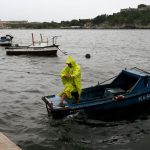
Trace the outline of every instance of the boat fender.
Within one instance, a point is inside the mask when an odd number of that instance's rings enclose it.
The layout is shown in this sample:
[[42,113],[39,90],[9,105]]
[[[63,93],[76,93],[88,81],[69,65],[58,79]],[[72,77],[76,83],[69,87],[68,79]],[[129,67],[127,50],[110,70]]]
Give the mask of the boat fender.
[[119,101],[124,99],[124,96],[123,95],[119,95],[115,97],[115,100]]

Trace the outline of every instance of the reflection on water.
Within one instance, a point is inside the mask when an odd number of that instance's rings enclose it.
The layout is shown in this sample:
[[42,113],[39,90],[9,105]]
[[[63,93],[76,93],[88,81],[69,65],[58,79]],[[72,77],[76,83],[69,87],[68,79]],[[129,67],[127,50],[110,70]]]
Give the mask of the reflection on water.
[[[38,150],[61,149],[91,149],[104,149],[108,150],[113,149],[134,149],[139,150],[141,149],[140,145],[144,143],[142,149],[149,149],[149,142],[147,139],[150,135],[150,123],[149,114],[144,114],[132,120],[117,120],[105,121],[92,119],[81,115],[70,116],[60,120],[55,120],[47,116],[45,105],[41,99],[42,95],[55,94],[62,90],[62,85],[58,76],[60,71],[63,67],[67,56],[58,51],[58,57],[53,58],[47,57],[15,56],[7,56],[3,47],[0,47],[0,72],[1,76],[0,81],[1,85],[0,90],[0,130],[8,136],[24,150]],[[41,32],[44,38],[56,35],[61,35],[58,41],[60,45],[60,49],[67,52],[74,57],[77,62],[82,66],[82,80],[83,88],[94,85],[118,74],[122,68],[127,68],[138,67],[147,71],[150,71],[149,65],[150,57],[149,45],[150,34],[150,30],[1,30],[1,35],[10,34],[14,36],[14,42],[21,44],[31,44],[31,34],[33,32],[38,41]],[[85,56],[87,53],[91,54],[91,58],[86,60]]]

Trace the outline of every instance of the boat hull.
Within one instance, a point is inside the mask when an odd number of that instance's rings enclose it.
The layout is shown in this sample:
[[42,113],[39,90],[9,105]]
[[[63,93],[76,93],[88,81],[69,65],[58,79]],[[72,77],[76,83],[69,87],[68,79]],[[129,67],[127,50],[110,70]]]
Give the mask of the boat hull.
[[10,42],[0,42],[0,46],[11,46],[13,44]]
[[54,110],[48,109],[48,115],[53,117],[54,119],[58,119],[66,117],[66,116],[76,114],[76,113],[85,114],[89,116],[91,117],[89,118],[99,118],[103,119],[105,118],[109,118],[113,117],[113,118],[126,116],[129,117],[129,116],[137,114],[143,112],[147,110],[150,110],[150,101],[146,101],[148,102],[143,102],[141,105],[140,103],[124,107],[112,108],[108,109],[104,109],[101,107],[97,107],[99,106],[85,108],[69,109],[64,109],[57,111],[59,110]]
[[52,47],[48,48],[22,48],[18,49],[20,48],[14,49],[7,49],[6,52],[7,55],[26,55],[41,56],[53,56],[53,57],[57,56],[57,54],[58,48],[56,47]]
[[124,115],[129,115],[139,112],[137,111],[141,111],[146,110],[142,108],[148,108],[150,111],[150,92],[148,93],[139,94],[132,96],[130,96],[121,100],[117,100],[113,98],[109,98],[104,100],[98,100],[97,102],[93,103],[89,103],[83,104],[82,102],[78,104],[72,104],[71,107],[65,107],[57,109],[49,107],[49,101],[43,98],[45,103],[46,103],[46,107],[48,112],[48,115],[51,115],[56,119],[62,118],[76,113],[83,113],[87,114],[92,117],[105,118],[114,116],[116,117]]

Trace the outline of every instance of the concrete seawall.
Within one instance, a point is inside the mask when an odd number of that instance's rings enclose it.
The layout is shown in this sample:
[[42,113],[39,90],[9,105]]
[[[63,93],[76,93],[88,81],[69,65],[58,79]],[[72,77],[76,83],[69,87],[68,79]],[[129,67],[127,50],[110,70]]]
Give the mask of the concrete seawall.
[[0,131],[0,150],[21,150],[18,146],[9,139],[2,133]]

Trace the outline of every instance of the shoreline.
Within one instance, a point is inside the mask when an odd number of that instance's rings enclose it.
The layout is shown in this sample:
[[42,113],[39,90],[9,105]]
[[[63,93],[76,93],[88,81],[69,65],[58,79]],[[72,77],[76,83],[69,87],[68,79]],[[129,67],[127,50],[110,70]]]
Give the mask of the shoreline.
[[54,30],[52,29],[57,30],[108,30],[106,29],[110,30],[108,29],[113,30],[129,30],[127,29],[131,30],[129,29],[142,30],[140,29],[149,30],[150,28],[150,27],[142,27],[128,28],[117,27],[107,28],[93,28],[95,27],[91,28],[71,28],[67,27],[65,28],[0,28],[0,30],[6,30],[11,29],[9,30],[14,29],[22,30],[20,29],[25,30],[25,29],[29,30],[27,29],[31,30],[29,29],[35,30],[39,29],[52,30],[50,29]]

